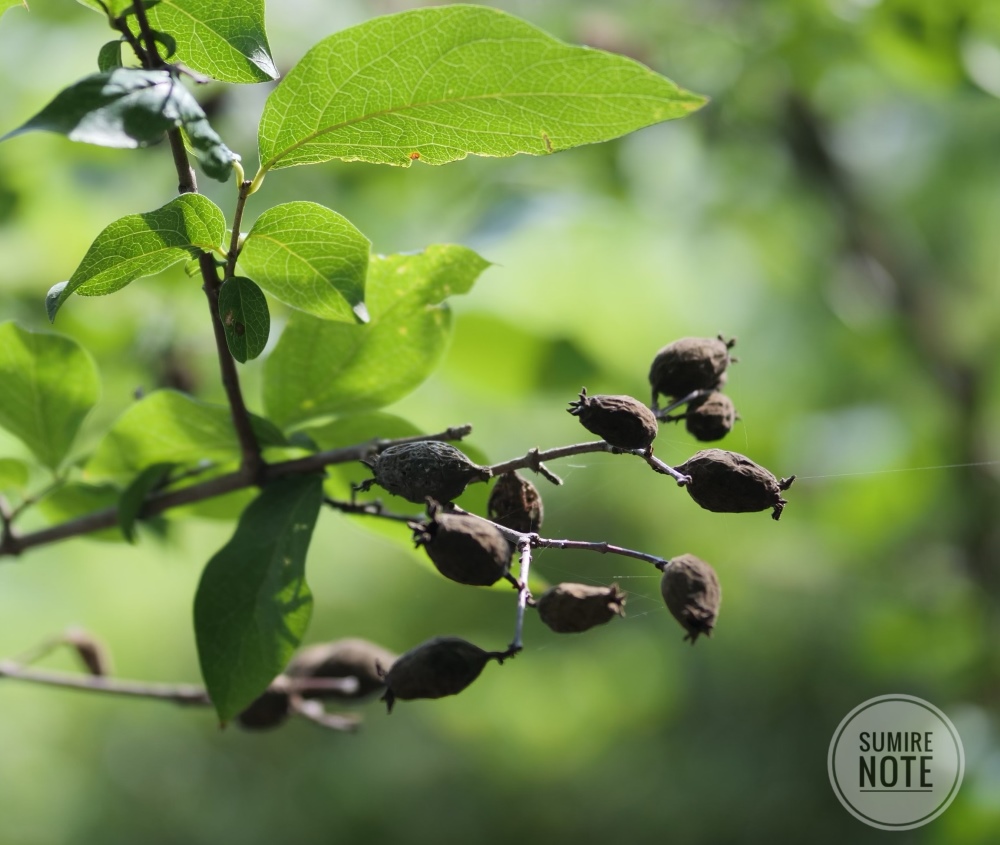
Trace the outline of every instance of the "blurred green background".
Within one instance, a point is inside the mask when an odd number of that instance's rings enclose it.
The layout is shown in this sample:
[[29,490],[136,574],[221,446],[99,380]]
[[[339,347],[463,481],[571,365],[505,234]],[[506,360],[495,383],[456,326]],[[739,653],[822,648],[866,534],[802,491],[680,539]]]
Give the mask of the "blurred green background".
[[[323,202],[349,217],[385,253],[464,242],[495,263],[469,295],[455,300],[456,338],[438,374],[391,410],[428,431],[472,421],[472,446],[491,461],[582,439],[579,424],[563,410],[580,388],[647,397],[646,368],[659,346],[684,335],[738,335],[738,357],[727,388],[743,418],[723,445],[798,480],[780,524],[763,514],[711,515],[636,460],[596,454],[559,463],[564,487],[543,486],[547,536],[610,541],[667,557],[689,551],[714,563],[725,594],[715,637],[691,649],[658,597],[658,574],[642,564],[580,552],[542,551],[536,567],[547,579],[619,584],[628,591],[628,617],[582,636],[556,636],[529,616],[524,653],[449,700],[366,706],[364,731],[350,737],[296,721],[273,733],[219,732],[210,712],[0,682],[0,841],[6,845],[265,842],[839,842],[992,843],[1000,840],[1000,373],[996,343],[1000,322],[1000,5],[989,0],[654,0],[490,3],[518,14],[564,39],[627,53],[712,99],[696,116],[546,159],[468,160],[442,168],[333,164],[273,172],[249,207],[244,229],[265,207],[294,198]],[[139,547],[83,539],[42,548],[0,566],[0,656],[15,656],[71,624],[86,627],[107,641],[123,678],[197,681],[190,606],[202,565],[229,535],[227,522],[177,519],[166,541],[145,533]],[[106,151],[38,133],[0,145],[0,317],[43,329],[45,290],[70,274],[95,235],[114,218],[163,205],[176,187],[168,150]],[[317,601],[310,641],[363,635],[399,652],[435,634],[458,634],[493,650],[510,641],[515,606],[509,591],[463,588],[432,573],[406,545],[405,529],[381,529],[325,513],[310,552],[310,579]],[[827,781],[826,748],[839,721],[862,700],[885,693],[918,694],[944,709],[960,729],[968,759],[964,786],[949,811],[925,828],[895,835],[864,827],[839,805]],[[105,391],[79,442],[84,453],[140,389],[181,383],[203,398],[222,401],[202,292],[178,268],[109,298],[77,299],[61,312],[58,329],[79,339],[99,360]],[[0,132],[20,124],[70,81],[91,72],[108,33],[100,17],[67,0],[35,0],[0,21]],[[286,71],[319,36],[414,3],[281,0],[267,10],[273,56]],[[255,170],[255,123],[269,86],[200,89],[226,142]],[[678,463],[700,447],[682,428],[664,427],[656,454]],[[260,361],[242,369],[250,404],[259,410]],[[203,189],[231,214],[235,192],[201,178]],[[19,445],[0,434],[0,454],[19,455]]]

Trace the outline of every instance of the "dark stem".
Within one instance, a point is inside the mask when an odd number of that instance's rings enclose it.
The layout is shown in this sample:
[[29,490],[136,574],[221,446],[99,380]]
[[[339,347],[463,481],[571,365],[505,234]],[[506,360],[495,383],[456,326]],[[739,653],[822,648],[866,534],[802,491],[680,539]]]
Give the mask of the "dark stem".
[[[305,458],[263,465],[257,479],[250,477],[242,470],[216,477],[200,483],[174,490],[153,492],[147,498],[141,512],[141,518],[152,517],[174,508],[214,498],[252,486],[259,481],[263,483],[285,476],[320,471],[326,466],[360,461],[371,457],[389,446],[418,439],[429,440],[458,439],[468,433],[468,426],[450,428],[441,433],[420,438],[410,437],[393,440],[378,439],[355,445],[316,453]],[[18,536],[12,527],[0,535],[0,556],[16,556],[31,548],[61,541],[116,526],[118,522],[118,509],[111,507],[54,526]]]
[[240,229],[246,201],[249,196],[252,183],[250,180],[244,180],[240,185],[234,215],[231,240],[223,280],[227,280],[234,275],[240,248]]

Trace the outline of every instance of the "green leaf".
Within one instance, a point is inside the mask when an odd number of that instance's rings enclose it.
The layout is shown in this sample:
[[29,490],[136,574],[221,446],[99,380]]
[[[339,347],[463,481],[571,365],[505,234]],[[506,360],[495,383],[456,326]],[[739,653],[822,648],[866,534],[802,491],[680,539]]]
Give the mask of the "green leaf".
[[55,334],[29,331],[9,322],[0,325],[0,425],[24,442],[40,461],[53,470],[59,466],[69,450],[84,418],[97,401],[100,390],[98,373],[90,355],[71,338]]
[[542,155],[580,145],[609,140],[648,125],[684,116],[703,105],[706,99],[686,91],[632,59],[589,48],[568,45],[529,24],[500,11],[480,6],[453,5],[416,10],[377,18],[324,39],[311,49],[267,99],[260,124],[258,140],[262,170],[340,159],[408,166],[415,158],[431,164],[443,164],[472,154],[481,156]]
[[0,458],[0,491],[7,491],[22,492],[27,485],[30,477],[30,466],[23,461],[12,458]]
[[150,25],[173,35],[177,41],[177,59],[194,70],[225,82],[236,83],[254,83],[276,79],[278,74],[271,57],[265,29],[264,0],[243,0],[237,4],[229,0],[163,0],[149,13]]
[[0,0],[0,18],[8,10],[15,7],[21,7],[28,10],[28,4],[22,0]]
[[[121,491],[116,486],[109,484],[92,484],[81,482],[72,482],[61,486],[46,495],[38,502],[37,507],[49,524],[56,525],[116,505]],[[108,529],[97,532],[89,533],[85,536],[89,539],[111,542],[122,542],[122,533],[116,529]]]
[[[160,390],[149,394],[122,414],[105,437],[85,467],[87,479],[128,481],[145,468],[158,463],[172,463],[183,466],[193,466],[204,460],[219,464],[239,461],[240,450],[228,407],[209,404],[172,390]],[[268,421],[252,416],[251,421],[262,447],[286,444],[283,435]]]
[[87,296],[105,295],[115,292],[138,278],[155,274],[188,257],[197,250],[210,251],[218,247],[225,235],[225,219],[221,210],[204,196],[197,194],[183,194],[159,209],[142,214],[129,215],[111,224],[100,233],[69,280],[52,287],[45,300],[50,321],[54,319],[63,302],[74,292]]
[[296,311],[265,365],[264,402],[270,417],[285,427],[318,417],[358,413],[386,406],[414,390],[433,370],[443,354],[450,333],[451,311],[443,301],[449,295],[466,293],[489,263],[467,247],[437,244],[418,254],[371,257],[367,283],[367,303],[372,315],[369,324],[361,325],[324,321]]
[[118,520],[122,533],[127,541],[134,544],[136,540],[135,525],[147,496],[158,487],[169,475],[175,464],[170,463],[159,463],[148,467],[137,475],[121,494],[118,503]]
[[219,312],[225,331],[228,348],[235,359],[241,363],[258,357],[266,345],[270,328],[270,318],[267,303],[262,291],[252,280],[242,277],[232,277],[223,284],[219,296]]
[[45,130],[66,135],[70,140],[115,148],[135,148],[158,142],[166,131],[180,127],[186,131],[194,147],[206,155],[200,161],[206,174],[221,181],[226,181],[238,156],[227,148],[209,124],[203,110],[183,84],[168,71],[119,68],[89,76],[62,91],[44,109],[18,128],[2,136],[0,142],[30,131]]
[[116,68],[123,67],[122,62],[121,51],[122,41],[118,39],[105,43],[101,48],[98,55],[98,68],[101,73],[107,73]]
[[[117,18],[127,13],[130,13],[134,4],[133,0],[77,0],[78,3],[99,13],[107,17],[111,23]],[[162,0],[143,0],[144,7],[148,10],[158,4]]]
[[228,722],[254,700],[284,668],[305,634],[312,610],[312,596],[305,579],[305,558],[324,495],[321,475],[282,478],[268,485],[243,513],[231,540],[210,560],[203,573],[194,602],[195,633],[202,673],[210,696],[222,723]]
[[302,201],[279,205],[264,212],[258,219],[245,239],[239,259],[241,268],[262,287],[282,302],[320,318],[353,322],[368,319],[363,302],[366,276],[371,245],[369,240],[344,217],[318,204]]

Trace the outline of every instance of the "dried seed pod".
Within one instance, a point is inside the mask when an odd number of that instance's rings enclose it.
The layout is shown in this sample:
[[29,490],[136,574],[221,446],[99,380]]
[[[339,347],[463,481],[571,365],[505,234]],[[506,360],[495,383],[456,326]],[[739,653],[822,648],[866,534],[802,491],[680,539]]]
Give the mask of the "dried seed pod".
[[243,711],[236,718],[237,723],[243,728],[249,730],[265,730],[277,727],[284,723],[290,714],[290,702],[288,693],[273,691],[267,691],[257,698]]
[[608,586],[597,586],[574,583],[561,583],[547,590],[536,602],[540,620],[552,630],[559,633],[570,633],[581,632],[609,621],[615,616],[624,615],[625,597],[616,584]]
[[715,441],[721,439],[732,430],[736,417],[735,407],[729,397],[717,391],[713,391],[707,395],[691,402],[685,415],[686,427],[688,432],[701,441]]
[[330,678],[355,679],[356,689],[304,690],[301,694],[303,698],[354,700],[365,698],[384,688],[383,674],[393,664],[397,656],[383,647],[361,638],[347,638],[313,645],[298,651],[284,673],[291,678]]
[[475,464],[457,448],[440,441],[421,441],[388,447],[376,456],[369,464],[374,474],[374,481],[389,492],[415,503],[424,504],[428,497],[441,502],[449,502],[461,494],[469,483],[476,481],[484,481],[490,478],[490,469]]
[[686,486],[688,493],[701,507],[714,512],[751,512],[772,509],[772,515],[775,520],[779,519],[786,502],[780,494],[791,486],[795,476],[780,480],[769,471],[740,454],[719,449],[701,450],[675,469],[690,476],[692,480]]
[[735,338],[725,342],[721,335],[717,338],[683,338],[673,342],[659,350],[652,363],[649,374],[649,380],[652,390],[652,401],[655,407],[659,395],[680,398],[699,390],[714,390],[721,385],[727,367],[731,360],[729,351],[735,344]]
[[613,446],[627,450],[644,449],[650,446],[658,432],[656,417],[650,409],[632,397],[624,395],[602,395],[588,396],[584,387],[578,400],[569,403],[569,413],[578,417],[583,426]]
[[721,602],[721,589],[717,575],[710,565],[693,555],[685,554],[674,558],[662,567],[661,593],[669,611],[688,633],[685,639],[694,644],[700,634],[710,636],[715,624]]
[[500,530],[490,523],[473,515],[442,513],[432,506],[430,521],[413,525],[415,544],[424,547],[438,571],[447,578],[468,585],[489,586],[508,574],[513,549]]
[[387,704],[387,708],[390,713],[395,700],[435,699],[459,693],[471,684],[479,675],[489,660],[496,659],[501,662],[508,654],[488,652],[463,639],[450,637],[436,637],[406,652],[394,662],[385,677],[386,691],[382,698]]
[[493,521],[513,530],[523,533],[537,533],[541,528],[543,517],[543,504],[537,488],[515,471],[502,474],[496,481],[488,501],[488,514]]

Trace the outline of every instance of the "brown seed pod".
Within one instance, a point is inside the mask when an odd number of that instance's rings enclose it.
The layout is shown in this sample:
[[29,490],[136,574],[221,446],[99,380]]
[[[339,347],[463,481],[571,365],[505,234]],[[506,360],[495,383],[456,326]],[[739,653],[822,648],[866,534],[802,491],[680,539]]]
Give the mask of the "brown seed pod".
[[721,589],[718,578],[712,567],[694,555],[685,554],[674,558],[662,567],[663,573],[660,586],[662,596],[669,611],[688,633],[685,639],[694,644],[700,634],[710,636],[715,624],[721,602]]
[[701,507],[714,512],[751,512],[772,509],[772,518],[778,520],[787,502],[780,494],[789,488],[796,476],[780,480],[769,471],[740,454],[719,449],[701,450],[675,469],[690,476],[692,481],[686,485],[687,492]]
[[365,698],[384,688],[383,673],[396,661],[396,655],[381,646],[361,638],[346,638],[330,642],[315,644],[299,651],[287,667],[285,674],[294,679],[312,678],[355,679],[356,689],[304,690],[301,694],[303,698],[354,700]]
[[714,390],[721,385],[727,367],[731,360],[729,351],[735,344],[735,338],[725,342],[721,335],[717,338],[683,338],[673,342],[659,350],[652,363],[649,374],[649,380],[652,390],[652,402],[655,407],[659,395],[679,398],[699,390]]
[[541,621],[554,631],[560,633],[570,633],[581,632],[609,621],[615,616],[624,616],[625,597],[616,584],[608,586],[596,586],[574,583],[561,583],[547,590],[538,600],[536,605]]
[[440,441],[420,441],[392,446],[379,453],[369,464],[374,474],[374,481],[389,492],[415,503],[424,504],[428,497],[441,502],[449,502],[459,496],[471,481],[484,481],[490,478],[490,469],[475,464],[457,448]]
[[387,704],[390,714],[395,700],[435,699],[459,693],[471,684],[479,675],[490,659],[497,659],[499,663],[510,654],[488,652],[461,638],[448,636],[434,638],[412,649],[401,656],[394,662],[385,677],[386,691],[382,698]]
[[578,417],[583,426],[613,446],[626,450],[644,449],[650,446],[658,433],[657,419],[650,409],[632,397],[624,395],[602,395],[588,396],[584,387],[578,400],[569,403],[568,412]]
[[721,439],[732,430],[736,417],[735,407],[729,397],[719,391],[714,391],[691,402],[685,415],[686,427],[689,433],[701,441],[715,441]]
[[290,714],[290,704],[289,695],[283,692],[267,691],[256,699],[243,711],[236,718],[237,723],[243,728],[249,730],[265,730],[277,727],[284,723]]
[[543,503],[537,488],[515,471],[501,474],[495,484],[488,500],[488,514],[491,520],[520,533],[537,533],[541,528],[543,517]]
[[413,524],[415,545],[424,547],[438,571],[447,578],[468,585],[489,586],[508,574],[513,549],[498,528],[483,519],[465,514],[442,513],[432,506],[429,522]]

